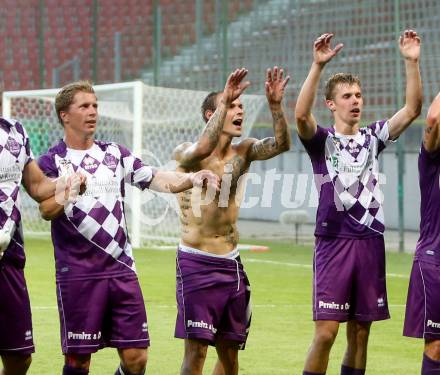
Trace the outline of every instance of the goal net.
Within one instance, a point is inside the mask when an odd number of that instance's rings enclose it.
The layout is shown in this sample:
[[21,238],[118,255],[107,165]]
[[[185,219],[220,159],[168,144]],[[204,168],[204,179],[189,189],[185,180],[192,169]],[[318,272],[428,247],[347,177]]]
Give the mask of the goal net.
[[[144,85],[141,81],[94,86],[98,98],[99,116],[96,139],[116,142],[124,145],[148,164],[167,170],[175,169],[175,162],[171,160],[172,151],[179,143],[196,140],[204,125],[200,111],[200,106],[207,92],[156,87]],[[127,186],[127,196],[125,206],[131,240],[134,247],[177,243],[179,234],[178,204],[175,195],[158,193],[147,190],[143,192]],[[17,119],[27,130],[33,152],[36,158],[57,142],[63,137],[63,130],[58,121],[54,106],[54,99],[59,89],[3,92],[3,117]],[[41,219],[37,205],[23,190],[22,201],[22,212],[25,234],[29,236],[47,236],[50,232],[50,224]],[[257,95],[244,95],[242,101],[245,109],[244,136],[248,136],[265,103],[265,98]]]

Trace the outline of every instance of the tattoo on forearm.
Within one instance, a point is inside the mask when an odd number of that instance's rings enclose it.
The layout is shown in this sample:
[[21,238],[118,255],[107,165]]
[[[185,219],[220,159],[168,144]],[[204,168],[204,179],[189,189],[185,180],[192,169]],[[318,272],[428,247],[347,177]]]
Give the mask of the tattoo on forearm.
[[222,107],[217,108],[213,115],[211,117],[206,125],[202,134],[207,136],[210,144],[210,146],[214,147],[218,141],[223,128],[223,125],[227,110],[225,106],[220,106]]
[[285,117],[284,112],[281,110],[272,112],[273,122],[275,137],[269,137],[256,142],[252,147],[252,152],[253,158],[261,158],[266,159],[274,156],[280,153],[281,147],[289,143],[290,139],[290,134],[288,126]]
[[425,133],[428,134],[430,134],[432,131],[432,126],[427,126],[425,129]]

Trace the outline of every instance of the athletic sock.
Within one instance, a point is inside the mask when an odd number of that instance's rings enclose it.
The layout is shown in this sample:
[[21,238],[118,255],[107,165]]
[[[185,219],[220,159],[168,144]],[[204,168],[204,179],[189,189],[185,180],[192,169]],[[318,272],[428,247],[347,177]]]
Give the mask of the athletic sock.
[[325,375],[325,373],[319,373],[311,372],[303,371],[303,375]]
[[64,365],[63,370],[63,375],[87,375],[89,374],[89,370],[87,369],[79,368],[75,368],[68,365]]
[[342,365],[341,368],[341,375],[364,375],[365,373],[365,369],[357,369]]
[[127,370],[121,365],[120,365],[117,370],[116,369],[115,375],[144,375],[145,373],[145,368],[142,372],[135,374],[136,373],[132,373]]
[[422,370],[421,374],[424,375],[440,375],[440,362],[430,358],[424,353],[423,357],[422,366]]

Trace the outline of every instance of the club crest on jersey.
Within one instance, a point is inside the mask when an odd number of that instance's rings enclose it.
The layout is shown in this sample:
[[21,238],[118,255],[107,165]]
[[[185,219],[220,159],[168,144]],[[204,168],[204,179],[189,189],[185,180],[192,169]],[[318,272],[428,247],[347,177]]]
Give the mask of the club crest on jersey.
[[14,138],[8,137],[5,147],[10,153],[16,157],[20,154],[21,149],[22,145],[15,140]]
[[75,172],[74,166],[72,164],[70,160],[65,159],[61,159],[59,162],[58,171],[59,169],[59,176],[64,176],[68,177],[74,174]]
[[105,165],[114,172],[116,170],[118,162],[118,159],[114,156],[108,153],[104,156],[103,163]]
[[87,154],[83,159],[80,165],[84,170],[90,173],[94,173],[97,169],[98,168],[100,163],[94,158],[91,156]]

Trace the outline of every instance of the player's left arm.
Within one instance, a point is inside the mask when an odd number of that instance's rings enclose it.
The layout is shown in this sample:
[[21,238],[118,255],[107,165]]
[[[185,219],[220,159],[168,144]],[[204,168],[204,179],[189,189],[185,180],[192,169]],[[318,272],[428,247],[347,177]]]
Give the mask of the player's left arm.
[[56,183],[45,175],[39,167],[36,161],[32,160],[27,163],[23,170],[23,174],[22,183],[29,195],[37,202],[41,202],[55,195]]
[[399,40],[399,46],[402,57],[405,59],[406,83],[406,98],[404,107],[399,110],[389,121],[389,139],[397,139],[401,133],[420,115],[422,106],[422,87],[419,64],[421,39],[414,30],[405,30],[405,31]]
[[165,171],[157,170],[150,184],[149,188],[155,191],[171,193],[178,193],[190,189],[195,186],[206,186],[215,190],[219,190],[220,178],[209,170],[203,170],[193,173],[185,173],[173,171]]
[[274,137],[269,137],[259,140],[254,140],[249,150],[249,161],[258,160],[264,160],[269,159],[277,155],[290,149],[291,143],[290,129],[287,122],[283,109],[282,104],[285,88],[290,78],[288,75],[285,79],[284,76],[284,71],[276,66],[272,69],[268,69],[265,85],[266,96],[272,116],[273,120]]

